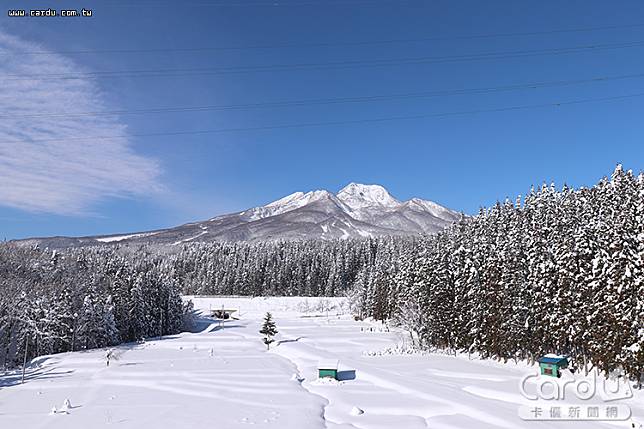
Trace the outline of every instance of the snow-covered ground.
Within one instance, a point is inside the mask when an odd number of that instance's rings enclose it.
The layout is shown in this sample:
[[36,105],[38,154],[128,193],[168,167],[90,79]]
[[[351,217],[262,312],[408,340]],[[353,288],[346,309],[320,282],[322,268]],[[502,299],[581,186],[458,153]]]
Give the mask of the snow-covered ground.
[[[631,427],[629,422],[612,423],[572,422],[529,422],[518,419],[518,407],[527,402],[519,393],[519,380],[534,369],[522,364],[505,364],[437,354],[395,355],[377,352],[401,345],[404,336],[394,330],[388,332],[381,324],[355,321],[348,315],[338,315],[347,305],[339,299],[301,298],[213,298],[194,298],[195,305],[206,313],[211,309],[238,309],[239,320],[226,320],[223,329],[217,321],[202,319],[198,331],[116,348],[119,359],[106,366],[105,350],[61,354],[36,359],[28,370],[26,383],[21,385],[19,375],[9,374],[0,378],[0,428],[83,428],[112,427],[146,429],[205,427],[235,428],[260,427],[304,429],[327,428],[556,428]],[[258,331],[265,311],[273,312],[279,334],[268,353]],[[317,380],[316,367],[319,360],[340,360],[340,382]],[[619,402],[632,408],[634,418],[644,419],[644,392],[635,391],[635,398]],[[66,398],[72,403],[67,413],[49,414],[52,407],[61,408]]]

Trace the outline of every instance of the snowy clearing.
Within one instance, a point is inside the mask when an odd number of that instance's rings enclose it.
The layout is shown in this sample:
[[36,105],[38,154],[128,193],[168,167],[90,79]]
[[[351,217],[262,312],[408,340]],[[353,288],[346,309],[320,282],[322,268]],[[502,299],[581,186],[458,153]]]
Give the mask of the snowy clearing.
[[[528,402],[518,391],[521,377],[537,368],[521,364],[504,364],[439,354],[381,355],[371,356],[366,353],[395,347],[401,344],[403,336],[394,330],[388,332],[380,323],[356,322],[348,315],[338,315],[346,305],[340,298],[194,298],[195,307],[207,313],[212,309],[238,309],[233,315],[240,320],[227,320],[222,327],[218,321],[202,318],[196,333],[188,333],[115,348],[119,358],[106,365],[106,350],[68,353],[34,359],[28,371],[26,383],[21,386],[19,373],[0,377],[0,428],[75,428],[98,427],[143,428],[212,427],[233,428],[259,427],[304,429],[327,428],[513,428],[630,427],[630,422],[609,423],[589,422],[529,422],[518,419],[518,407]],[[273,313],[279,334],[268,353],[258,333],[265,311]],[[325,360],[339,360],[338,380],[317,380],[317,364]],[[642,420],[644,413],[644,393],[636,390],[634,399],[619,402],[630,406],[636,419]]]

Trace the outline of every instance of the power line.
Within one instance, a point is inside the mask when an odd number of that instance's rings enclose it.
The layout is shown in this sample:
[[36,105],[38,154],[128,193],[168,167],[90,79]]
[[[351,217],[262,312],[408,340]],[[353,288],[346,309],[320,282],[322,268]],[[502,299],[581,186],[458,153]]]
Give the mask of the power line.
[[471,115],[485,113],[495,113],[553,107],[599,102],[613,101],[630,99],[644,96],[644,92],[631,94],[606,97],[581,99],[569,101],[505,107],[497,108],[425,114],[362,119],[356,120],[348,120],[291,124],[259,126],[252,127],[225,128],[206,130],[146,133],[124,135],[102,136],[71,137],[51,139],[20,140],[0,142],[0,144],[33,143],[68,141],[108,140],[138,137],[153,137],[170,136],[201,135],[234,132],[303,128],[374,123],[379,123],[403,120],[410,120]]
[[[347,0],[333,1],[327,0],[319,2],[310,0],[293,2],[276,0],[272,0],[264,2],[255,1],[235,2],[184,2],[180,5],[185,8],[188,7],[199,7],[203,6],[212,7],[240,7],[259,6],[275,8],[280,7],[309,6],[350,6],[354,5],[367,6],[383,6],[389,3],[394,3],[397,5],[400,3],[414,3],[423,4],[423,2],[418,0],[380,0],[376,1],[370,0]],[[102,8],[129,8],[152,7],[177,7],[177,3],[170,1],[152,1],[148,2],[142,1],[135,3],[112,3],[101,5]]]
[[0,119],[25,119],[49,117],[69,117],[110,116],[188,112],[221,111],[292,107],[354,103],[363,103],[422,98],[428,98],[457,95],[482,94],[489,94],[520,90],[570,86],[574,85],[643,78],[644,73],[613,76],[603,76],[586,79],[535,82],[502,86],[458,89],[366,96],[309,99],[271,102],[224,105],[185,106],[158,108],[104,111],[66,112],[44,112],[20,115],[0,115]]
[[246,46],[210,47],[170,48],[142,48],[102,49],[43,51],[0,52],[0,56],[7,55],[44,55],[63,54],[68,55],[75,54],[150,53],[181,52],[201,52],[231,50],[248,50],[328,47],[349,46],[359,46],[389,44],[410,43],[434,41],[465,40],[492,38],[533,36],[598,31],[644,27],[643,23],[632,24],[592,27],[540,31],[499,33],[437,37],[431,37],[400,39],[390,39],[366,41],[340,42],[327,42],[299,44],[254,45]]
[[216,74],[224,74],[300,70],[319,70],[404,65],[491,60],[537,56],[569,54],[626,48],[639,47],[644,45],[644,41],[636,41],[632,42],[575,46],[575,47],[481,53],[479,54],[460,55],[372,60],[353,60],[317,63],[283,64],[260,66],[209,67],[203,68],[165,69],[144,69],[134,70],[39,74],[9,74],[1,75],[0,79],[4,81],[19,81],[41,79],[85,79],[127,77],[171,77]]

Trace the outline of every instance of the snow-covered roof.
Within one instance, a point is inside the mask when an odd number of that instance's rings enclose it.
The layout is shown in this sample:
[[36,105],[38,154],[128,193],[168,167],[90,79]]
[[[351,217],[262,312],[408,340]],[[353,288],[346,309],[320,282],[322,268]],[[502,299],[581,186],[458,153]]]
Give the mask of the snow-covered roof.
[[332,369],[337,370],[340,361],[331,359],[332,360],[322,360],[318,362],[318,369]]
[[543,357],[548,358],[559,359],[563,359],[568,357],[564,355],[560,355],[552,353],[547,353],[549,354],[545,354]]
[[537,360],[540,363],[555,364],[559,364],[563,362],[567,362],[567,357],[565,356],[553,354],[547,354]]

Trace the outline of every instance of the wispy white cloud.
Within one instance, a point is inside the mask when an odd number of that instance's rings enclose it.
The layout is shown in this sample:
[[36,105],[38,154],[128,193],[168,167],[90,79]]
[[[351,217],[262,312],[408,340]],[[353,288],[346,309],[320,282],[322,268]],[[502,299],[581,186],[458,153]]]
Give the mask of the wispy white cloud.
[[152,193],[159,190],[158,179],[161,169],[156,161],[135,153],[127,137],[107,140],[78,140],[79,137],[127,135],[127,127],[116,118],[103,116],[67,117],[24,117],[40,113],[87,112],[109,110],[95,82],[87,79],[57,80],[48,82],[45,78],[23,80],[17,77],[29,75],[64,74],[87,71],[69,59],[57,54],[37,55],[6,55],[17,52],[44,51],[43,47],[20,39],[0,31],[0,205],[7,206],[33,212],[43,212],[68,215],[88,214],[93,204],[105,198]]

